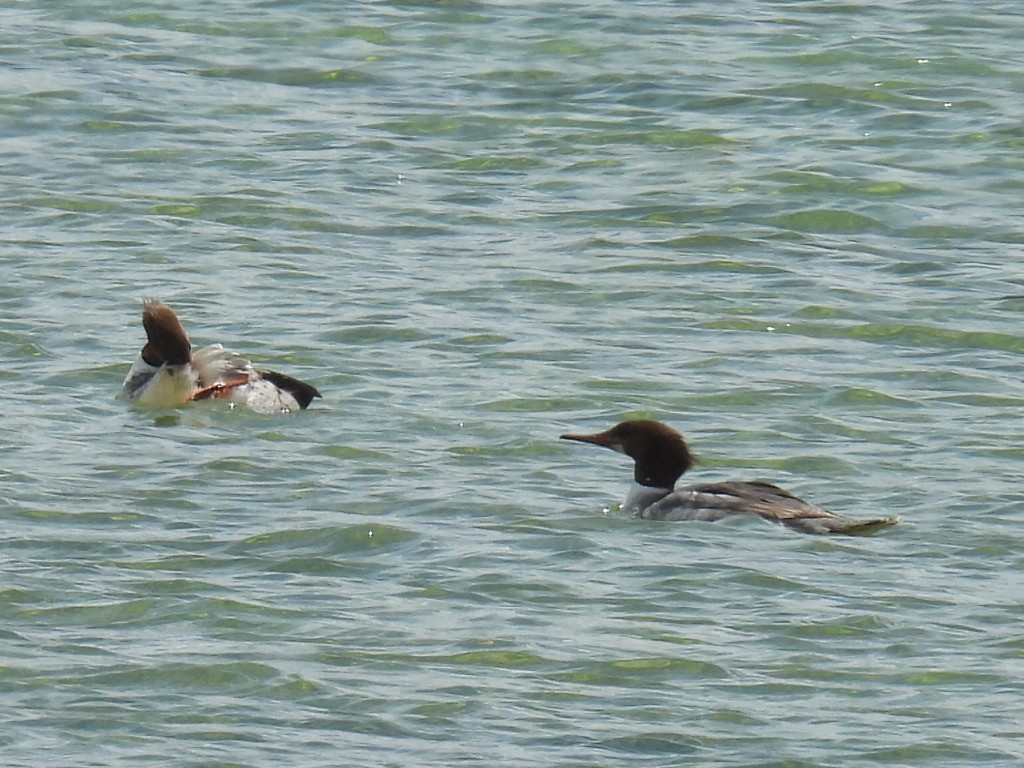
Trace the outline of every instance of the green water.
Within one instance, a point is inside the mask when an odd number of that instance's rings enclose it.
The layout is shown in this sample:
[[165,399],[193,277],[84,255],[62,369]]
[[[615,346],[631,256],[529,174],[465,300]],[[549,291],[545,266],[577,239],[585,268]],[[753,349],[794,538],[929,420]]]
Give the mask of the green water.
[[[7,766],[746,766],[1018,766],[1024,758],[1021,479],[1024,141],[1020,48],[1024,19],[1015,3],[472,3],[137,3],[95,2],[0,6],[0,261],[0,378],[7,392],[0,444],[4,534],[0,558],[0,765]],[[632,473],[624,457],[556,439],[638,416],[662,419],[685,431],[701,461],[693,479],[764,477],[848,516],[901,515],[903,524],[871,538],[812,538],[754,521],[656,525],[618,513]],[[212,407],[136,411],[113,399],[142,340],[141,298],[158,297],[177,309],[196,344],[217,342],[313,383],[325,394],[310,411],[279,419]]]

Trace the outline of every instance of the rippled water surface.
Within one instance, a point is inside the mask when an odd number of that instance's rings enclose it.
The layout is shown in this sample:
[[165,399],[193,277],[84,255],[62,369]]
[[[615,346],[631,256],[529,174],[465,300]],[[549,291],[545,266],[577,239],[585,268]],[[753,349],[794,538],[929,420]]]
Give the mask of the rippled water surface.
[[[1024,760],[1024,537],[1021,533],[1024,126],[1024,14],[1013,2],[359,3],[48,2],[0,4],[0,260],[0,377],[7,394],[0,429],[3,535],[0,557],[0,762],[5,766],[805,766],[1019,766]],[[638,416],[662,419],[686,432],[701,460],[695,479],[764,477],[851,517],[898,513],[904,523],[870,538],[815,538],[754,521],[660,524],[632,519],[617,510],[632,476],[627,458],[556,438]],[[177,309],[197,345],[217,341],[314,384],[325,394],[309,411],[275,419],[210,405],[163,411],[131,409],[113,398],[142,341],[141,298],[157,296]]]

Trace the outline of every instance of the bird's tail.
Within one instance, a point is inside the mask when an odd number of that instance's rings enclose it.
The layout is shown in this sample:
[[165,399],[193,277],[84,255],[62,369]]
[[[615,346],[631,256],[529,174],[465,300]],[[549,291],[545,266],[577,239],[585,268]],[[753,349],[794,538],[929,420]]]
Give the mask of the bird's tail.
[[851,519],[836,515],[819,517],[793,518],[780,521],[786,526],[803,533],[823,535],[831,534],[850,535],[870,535],[881,529],[895,525],[900,521],[900,517],[895,517],[868,519]]

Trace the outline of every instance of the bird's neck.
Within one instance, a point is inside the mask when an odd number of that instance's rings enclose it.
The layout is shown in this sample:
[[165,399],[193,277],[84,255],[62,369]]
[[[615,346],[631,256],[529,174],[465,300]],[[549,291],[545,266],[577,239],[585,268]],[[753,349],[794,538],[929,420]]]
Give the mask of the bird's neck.
[[629,513],[636,514],[667,495],[672,492],[672,488],[656,487],[642,484],[638,482],[633,482],[623,506],[623,511]]

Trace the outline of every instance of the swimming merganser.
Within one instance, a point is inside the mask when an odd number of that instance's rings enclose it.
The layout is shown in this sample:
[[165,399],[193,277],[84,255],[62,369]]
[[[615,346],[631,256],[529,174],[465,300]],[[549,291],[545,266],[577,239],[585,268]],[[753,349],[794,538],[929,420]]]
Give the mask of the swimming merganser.
[[250,361],[216,344],[204,347],[193,354],[189,337],[174,312],[160,301],[148,300],[144,306],[142,319],[148,341],[142,349],[125,379],[120,398],[151,406],[174,406],[193,401],[222,397],[262,413],[278,413],[304,409],[320,393],[312,386],[280,373],[255,368]]
[[565,434],[560,438],[603,446],[630,456],[635,461],[634,484],[622,509],[644,519],[716,521],[734,515],[752,515],[808,534],[863,534],[896,524],[899,517],[856,520],[840,516],[802,500],[775,485],[759,481],[712,483],[673,488],[679,477],[694,465],[695,460],[681,434],[666,424],[649,420],[633,420],[623,422],[603,432],[590,435]]

